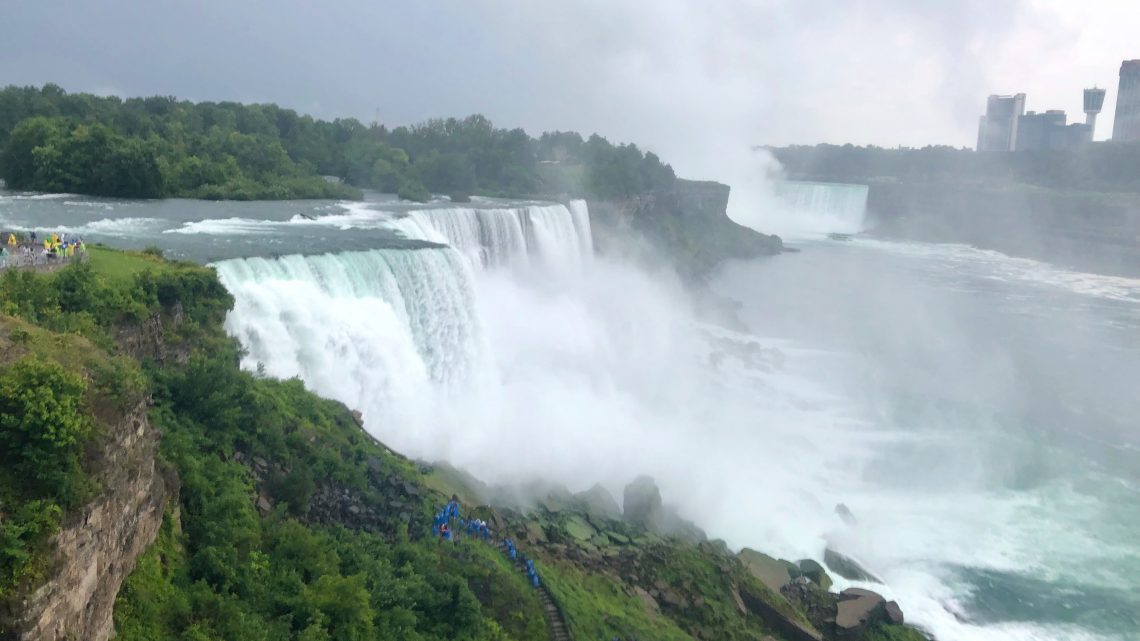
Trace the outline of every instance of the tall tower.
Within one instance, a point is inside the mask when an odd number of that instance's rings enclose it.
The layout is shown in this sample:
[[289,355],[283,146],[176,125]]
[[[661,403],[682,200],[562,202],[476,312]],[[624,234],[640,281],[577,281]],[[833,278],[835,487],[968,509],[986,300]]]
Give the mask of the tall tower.
[[1107,90],[1094,87],[1090,88],[1084,89],[1083,98],[1084,113],[1086,114],[1086,124],[1088,128],[1088,136],[1090,141],[1095,133],[1095,126],[1098,115],[1102,109],[1105,96]]
[[1119,77],[1119,84],[1112,141],[1140,141],[1140,60],[1128,60],[1122,62]]
[[1024,112],[1026,95],[1023,93],[1012,95],[990,95],[987,100],[986,114],[980,118],[977,151],[1013,151],[1016,147],[1016,142],[1018,134],[1018,119]]

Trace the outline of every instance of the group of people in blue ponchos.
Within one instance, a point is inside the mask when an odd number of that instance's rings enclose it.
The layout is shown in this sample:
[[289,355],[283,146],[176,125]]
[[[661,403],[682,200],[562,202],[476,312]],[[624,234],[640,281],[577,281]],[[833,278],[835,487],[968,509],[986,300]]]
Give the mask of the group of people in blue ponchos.
[[[467,535],[490,542],[494,533],[486,521],[470,516],[466,519],[461,516],[459,498],[454,494],[449,501],[435,514],[432,525],[432,536],[448,541],[454,541],[464,530]],[[512,539],[505,538],[502,543],[504,550],[512,562],[516,562],[521,558],[526,569],[528,580],[534,588],[539,588],[539,579],[532,560],[520,555]]]

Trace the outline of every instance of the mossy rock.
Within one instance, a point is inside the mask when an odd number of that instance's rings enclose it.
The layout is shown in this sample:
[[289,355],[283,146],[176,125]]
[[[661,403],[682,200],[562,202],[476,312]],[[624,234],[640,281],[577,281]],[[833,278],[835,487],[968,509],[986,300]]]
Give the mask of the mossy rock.
[[928,641],[928,638],[920,631],[912,627],[904,625],[878,624],[866,631],[863,637],[863,641]]
[[772,590],[777,592],[793,578],[784,563],[768,555],[745,547],[738,556],[750,573]]
[[565,521],[564,528],[569,535],[576,540],[582,542],[588,541],[596,534],[596,530],[583,518],[577,515],[573,515]]
[[803,575],[801,568],[794,562],[784,559],[777,560],[783,565],[788,572],[790,577],[793,579]]
[[832,585],[832,581],[823,566],[816,561],[809,559],[803,559],[798,562],[802,575],[807,578],[820,587],[825,590],[830,590]]
[[603,534],[615,543],[622,545],[628,545],[631,543],[631,539],[623,534],[611,530],[607,530]]
[[828,569],[849,580],[873,582],[878,583],[882,583],[882,581],[872,574],[851,558],[828,548],[824,554],[824,562]]

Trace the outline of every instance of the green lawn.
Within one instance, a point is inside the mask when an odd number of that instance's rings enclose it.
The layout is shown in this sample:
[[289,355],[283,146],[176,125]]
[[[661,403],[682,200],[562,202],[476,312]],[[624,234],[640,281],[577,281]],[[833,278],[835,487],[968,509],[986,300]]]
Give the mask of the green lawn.
[[171,263],[167,263],[159,256],[138,252],[114,249],[104,246],[88,246],[91,266],[96,273],[106,278],[108,284],[130,284],[136,274],[149,269],[160,271],[171,268]]

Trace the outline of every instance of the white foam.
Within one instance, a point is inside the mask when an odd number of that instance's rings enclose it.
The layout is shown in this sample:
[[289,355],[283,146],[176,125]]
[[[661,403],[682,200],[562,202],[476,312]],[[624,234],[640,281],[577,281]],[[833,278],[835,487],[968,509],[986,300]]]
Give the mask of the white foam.
[[940,260],[949,265],[975,272],[979,263],[986,265],[992,272],[991,279],[1027,282],[1060,288],[1079,294],[1125,302],[1140,302],[1140,279],[1067,270],[1048,263],[1032,259],[1013,257],[994,250],[979,249],[968,245],[889,241],[870,239],[856,239],[857,244],[893,254]]
[[264,220],[236,217],[221,219],[208,219],[184,223],[181,227],[164,230],[163,233],[170,234],[235,235],[243,235],[272,233],[276,227],[280,227],[286,223],[282,221]]
[[82,225],[36,226],[24,226],[16,225],[12,228],[18,231],[34,231],[38,233],[51,233],[55,232],[82,235],[86,234],[123,237],[129,237],[152,230],[166,223],[160,219],[139,217],[124,217],[122,218],[106,218],[90,222]]

